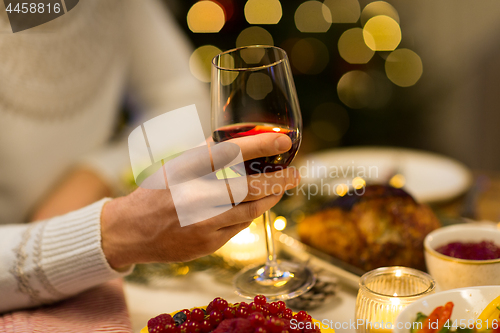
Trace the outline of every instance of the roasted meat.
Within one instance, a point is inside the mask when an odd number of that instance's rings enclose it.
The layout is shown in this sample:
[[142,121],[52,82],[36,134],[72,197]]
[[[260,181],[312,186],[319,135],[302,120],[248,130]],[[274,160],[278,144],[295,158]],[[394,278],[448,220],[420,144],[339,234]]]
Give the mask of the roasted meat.
[[309,245],[346,262],[367,271],[379,267],[400,265],[425,270],[425,266],[423,250],[423,240],[428,233],[440,226],[440,222],[429,207],[418,203],[407,193],[403,190],[381,185],[372,185],[366,187],[363,194],[340,197],[332,202],[329,206],[314,214],[305,218],[298,226],[298,232],[301,240]]

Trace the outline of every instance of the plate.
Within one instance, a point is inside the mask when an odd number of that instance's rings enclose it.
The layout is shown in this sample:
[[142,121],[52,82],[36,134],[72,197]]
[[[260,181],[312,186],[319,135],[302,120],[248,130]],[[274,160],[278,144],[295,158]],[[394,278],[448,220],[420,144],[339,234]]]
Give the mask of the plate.
[[358,147],[331,150],[320,152],[306,156],[297,164],[304,182],[329,184],[333,187],[337,184],[349,184],[356,177],[360,177],[369,183],[387,183],[392,176],[398,173],[403,175],[405,179],[404,189],[414,196],[417,201],[424,203],[433,203],[447,201],[457,197],[467,191],[472,183],[472,176],[470,170],[460,162],[441,155],[417,150],[383,147]]
[[441,292],[427,296],[411,304],[400,313],[395,322],[403,324],[402,326],[397,324],[394,333],[409,333],[409,330],[403,327],[404,323],[412,323],[416,317],[417,313],[421,312],[428,315],[437,307],[445,304],[450,301],[454,303],[454,307],[451,318],[452,324],[456,319],[459,326],[462,319],[462,323],[467,323],[467,321],[476,319],[490,302],[500,295],[500,286],[484,286],[480,287],[474,287],[455,289]]

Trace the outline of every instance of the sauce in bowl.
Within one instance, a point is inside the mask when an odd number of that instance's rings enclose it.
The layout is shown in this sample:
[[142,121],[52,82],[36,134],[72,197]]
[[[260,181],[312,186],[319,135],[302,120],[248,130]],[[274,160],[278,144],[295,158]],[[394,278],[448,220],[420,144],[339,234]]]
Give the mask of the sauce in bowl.
[[452,242],[442,246],[436,248],[436,251],[444,255],[460,259],[473,260],[487,260],[496,259],[500,258],[500,248],[494,242],[490,241],[483,241],[479,242]]

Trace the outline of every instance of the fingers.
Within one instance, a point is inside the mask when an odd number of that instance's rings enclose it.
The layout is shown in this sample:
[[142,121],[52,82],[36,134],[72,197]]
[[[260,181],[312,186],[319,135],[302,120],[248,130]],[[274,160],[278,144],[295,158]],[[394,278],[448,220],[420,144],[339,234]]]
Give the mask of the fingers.
[[[246,202],[260,199],[273,194],[282,194],[287,190],[294,188],[300,183],[300,175],[297,169],[291,167],[271,173],[265,173],[252,175],[239,179],[233,179],[238,187],[240,185],[236,182],[245,182],[248,184],[241,184],[241,186],[248,186],[248,192],[246,196],[242,201]],[[234,186],[230,187],[233,191]]]
[[241,203],[232,208],[227,211],[204,222],[207,227],[217,230],[245,222],[254,220],[260,216],[266,211],[270,209],[279,202],[283,194],[271,195],[255,201]]
[[[292,140],[287,135],[276,133],[265,133],[256,135],[238,138],[226,141],[226,142],[238,145],[243,155],[243,160],[249,160],[260,157],[268,156],[272,156],[286,152],[292,147]],[[227,149],[218,144],[212,147],[212,154],[221,154],[226,153],[220,148]]]

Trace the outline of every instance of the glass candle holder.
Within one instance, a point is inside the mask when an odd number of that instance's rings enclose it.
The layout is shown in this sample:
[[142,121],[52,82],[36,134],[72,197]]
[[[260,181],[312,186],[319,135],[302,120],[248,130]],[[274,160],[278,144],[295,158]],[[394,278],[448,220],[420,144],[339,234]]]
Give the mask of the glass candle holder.
[[390,332],[397,326],[396,318],[403,309],[416,300],[433,293],[435,289],[435,282],[431,276],[418,270],[409,267],[386,267],[373,270],[363,275],[360,280],[360,288],[357,295],[355,315],[357,332],[362,333],[378,332],[376,333]]

